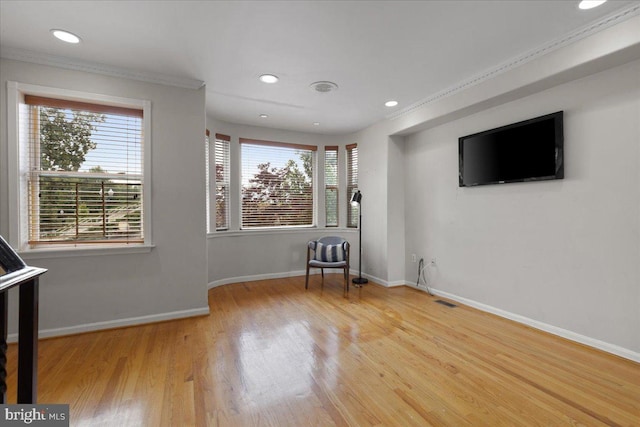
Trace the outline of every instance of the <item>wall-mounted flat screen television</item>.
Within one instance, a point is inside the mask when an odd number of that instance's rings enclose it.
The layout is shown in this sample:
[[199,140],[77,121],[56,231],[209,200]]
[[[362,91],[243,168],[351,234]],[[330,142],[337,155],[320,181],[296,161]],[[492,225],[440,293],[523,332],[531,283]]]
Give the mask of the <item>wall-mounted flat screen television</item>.
[[493,184],[560,179],[564,178],[563,153],[563,111],[553,113],[459,138],[459,187]]

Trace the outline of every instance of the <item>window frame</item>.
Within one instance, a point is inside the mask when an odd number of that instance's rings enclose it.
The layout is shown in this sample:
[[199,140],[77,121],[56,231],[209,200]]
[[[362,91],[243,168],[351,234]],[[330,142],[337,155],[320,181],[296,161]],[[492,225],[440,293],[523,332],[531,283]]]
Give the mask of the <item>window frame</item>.
[[[48,253],[67,252],[72,255],[80,253],[101,252],[109,253],[114,250],[126,252],[148,252],[153,246],[151,219],[151,148],[152,144],[151,123],[151,101],[119,97],[8,81],[7,86],[8,170],[9,192],[8,202],[9,208],[9,230],[8,239],[11,245],[23,253]],[[142,209],[143,241],[139,243],[114,243],[110,242],[90,243],[78,243],[74,242],[54,244],[47,244],[44,249],[41,245],[33,246],[29,244],[29,234],[28,191],[25,175],[28,171],[28,142],[21,139],[19,110],[25,95],[59,99],[63,101],[96,104],[120,108],[129,108],[141,110],[143,115],[142,122],[143,141],[142,160]]]
[[[244,233],[249,232],[271,230],[288,230],[317,228],[318,208],[318,197],[317,193],[318,179],[318,154],[317,156],[318,147],[313,145],[263,140],[248,138],[239,138],[239,164],[238,175],[240,180],[240,184],[237,193],[239,209],[238,219],[239,221],[239,230]],[[275,226],[249,227],[243,226],[242,187],[243,173],[242,144],[255,145],[260,145],[266,147],[307,150],[312,152],[312,175],[311,180],[312,202],[311,210],[312,218],[311,224]]]
[[[325,213],[325,228],[334,228],[339,227],[340,220],[339,209],[340,204],[339,165],[339,146],[324,146],[324,187]],[[335,182],[335,185],[329,185],[327,177],[327,155],[330,153],[335,153],[335,164],[336,168],[335,173],[335,177],[332,177]],[[336,199],[336,204],[334,208],[335,212],[332,212],[336,219],[335,224],[329,224],[327,219],[329,216],[329,204],[327,203],[328,197],[328,190],[333,190],[336,194],[335,201]]]
[[[346,156],[346,192],[347,200],[346,198],[347,209],[346,228],[358,228],[358,215],[357,210],[360,207],[355,207],[350,203],[353,193],[358,190],[358,163],[359,158],[358,157],[357,144],[349,144],[345,146]],[[353,167],[354,162],[355,164],[355,174]],[[354,159],[354,149],[355,151],[355,162]]]
[[205,171],[205,185],[206,215],[206,230],[209,234],[211,230],[211,181],[210,166],[211,162],[210,145],[210,133],[209,129],[205,129],[205,160],[206,164]]
[[[231,217],[230,213],[231,203],[231,193],[230,189],[231,185],[231,140],[230,136],[219,133],[216,133],[214,139],[213,162],[214,168],[210,173],[213,177],[214,186],[212,190],[213,194],[211,201],[214,205],[212,211],[215,215],[212,219],[213,230],[218,231],[226,231],[230,229],[230,223]],[[226,152],[225,158],[223,158],[223,169],[226,173],[223,172],[224,179],[221,181],[225,187],[226,198],[225,227],[218,227],[217,222],[218,213],[216,196],[218,189],[218,182],[216,178],[216,166],[218,160],[216,154],[218,150],[217,147],[219,142],[222,143],[222,150]],[[226,172],[224,167],[226,163]]]

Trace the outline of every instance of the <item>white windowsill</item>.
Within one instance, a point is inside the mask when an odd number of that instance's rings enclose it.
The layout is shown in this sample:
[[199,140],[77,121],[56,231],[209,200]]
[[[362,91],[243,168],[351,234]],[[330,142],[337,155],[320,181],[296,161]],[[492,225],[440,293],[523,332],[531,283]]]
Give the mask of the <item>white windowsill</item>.
[[208,238],[232,237],[239,236],[275,235],[309,233],[316,233],[326,235],[333,233],[355,233],[359,230],[356,228],[324,227],[307,227],[303,228],[281,228],[259,229],[233,230],[211,232],[206,234]]
[[77,246],[35,249],[20,251],[19,255],[25,260],[72,257],[87,256],[119,255],[122,254],[147,253],[151,252],[155,245],[141,244],[143,245],[115,245],[111,246],[99,245],[81,247]]

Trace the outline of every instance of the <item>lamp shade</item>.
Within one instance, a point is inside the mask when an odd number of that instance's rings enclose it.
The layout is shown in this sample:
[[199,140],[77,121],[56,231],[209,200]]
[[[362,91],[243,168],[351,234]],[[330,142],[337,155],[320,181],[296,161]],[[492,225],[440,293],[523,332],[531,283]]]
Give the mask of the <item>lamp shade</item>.
[[350,202],[352,206],[356,206],[360,204],[361,203],[362,195],[360,191],[358,190],[354,193],[353,194]]

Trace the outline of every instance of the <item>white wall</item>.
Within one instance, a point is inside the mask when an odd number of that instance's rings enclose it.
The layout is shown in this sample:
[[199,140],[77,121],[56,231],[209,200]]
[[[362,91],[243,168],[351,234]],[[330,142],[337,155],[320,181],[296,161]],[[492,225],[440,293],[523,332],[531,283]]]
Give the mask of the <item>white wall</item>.
[[[415,264],[410,262],[410,253],[436,260],[436,267],[429,271],[436,289],[639,353],[640,347],[640,188],[640,60],[547,90],[407,137],[404,156],[405,190],[413,198],[405,203],[406,235],[406,281],[416,282]],[[565,110],[565,180],[458,188],[458,137],[559,110]]]
[[[23,254],[28,263],[50,269],[41,279],[40,300],[40,329],[47,335],[195,314],[208,312],[207,297],[207,267],[204,193],[205,189],[204,139],[205,121],[205,89],[194,90],[160,85],[53,67],[2,59],[0,66],[0,233],[6,235],[8,230],[7,81],[11,81],[114,96],[150,100],[152,105],[152,133],[151,137],[152,173],[151,181],[153,242],[156,246],[149,253],[55,258]],[[9,332],[15,331],[15,322]]]
[[346,228],[346,196],[343,190],[339,196],[339,227],[324,228],[324,204],[323,193],[319,190],[317,199],[319,215],[318,227],[298,230],[239,231],[240,205],[239,199],[240,189],[240,157],[239,138],[245,138],[302,144],[318,146],[318,166],[316,170],[317,185],[320,189],[324,184],[323,166],[324,145],[339,145],[339,174],[340,188],[346,188],[345,167],[345,145],[356,141],[346,137],[297,132],[229,123],[209,118],[206,125],[213,135],[219,133],[231,136],[231,150],[232,173],[230,186],[231,198],[229,231],[211,232],[208,237],[208,279],[210,287],[237,281],[304,274],[306,259],[306,244],[310,240],[329,235],[338,235],[348,240],[351,244],[351,264],[357,268],[358,256],[357,230]]

